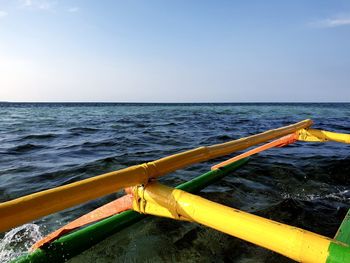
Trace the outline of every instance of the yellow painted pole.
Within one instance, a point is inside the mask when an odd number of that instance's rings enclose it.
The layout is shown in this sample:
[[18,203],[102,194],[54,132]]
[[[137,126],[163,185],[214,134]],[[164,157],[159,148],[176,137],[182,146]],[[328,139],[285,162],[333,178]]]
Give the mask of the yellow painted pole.
[[147,183],[148,179],[158,177],[193,164],[229,154],[264,142],[273,139],[295,132],[301,129],[310,127],[312,124],[312,120],[305,120],[298,123],[243,138],[225,143],[206,147],[202,147],[176,154],[151,162],[134,166],[80,181],[15,199],[0,204],[0,233],[11,228],[61,210],[116,192],[121,189],[130,186]]
[[338,133],[321,130],[313,129],[303,129],[298,132],[298,140],[312,142],[320,142],[333,141],[343,143],[350,144],[350,134]]
[[348,249],[347,245],[317,234],[298,228],[280,223],[254,215],[213,202],[192,194],[187,193],[181,190],[167,187],[156,182],[153,182],[144,187],[140,186],[134,188],[134,194],[133,209],[138,212],[148,214],[183,220],[190,220],[204,225],[263,247],[276,252],[299,262],[325,263],[329,254],[328,249],[331,241]]

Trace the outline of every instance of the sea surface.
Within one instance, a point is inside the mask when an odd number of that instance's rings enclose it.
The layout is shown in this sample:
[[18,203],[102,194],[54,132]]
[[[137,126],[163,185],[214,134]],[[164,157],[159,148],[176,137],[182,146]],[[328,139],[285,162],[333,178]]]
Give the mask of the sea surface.
[[[350,134],[350,104],[343,103],[335,104],[253,104],[88,104],[0,103],[0,203],[32,193],[70,183],[111,171],[153,160],[192,148],[225,142],[310,118],[316,123],[312,127]],[[298,142],[286,147],[272,149],[252,157],[247,165],[200,192],[201,196],[226,205],[328,236],[333,238],[350,204],[350,146],[338,143],[314,143]],[[147,217],[147,219],[119,232],[80,255],[69,262],[283,262],[293,262],[272,252],[195,223],[177,222],[169,219]],[[6,233],[0,234],[0,262],[5,262],[25,252],[37,239],[91,210],[121,195],[121,192],[46,217]],[[161,183],[173,186],[210,170],[210,166],[235,155],[225,157],[195,165],[160,178]]]

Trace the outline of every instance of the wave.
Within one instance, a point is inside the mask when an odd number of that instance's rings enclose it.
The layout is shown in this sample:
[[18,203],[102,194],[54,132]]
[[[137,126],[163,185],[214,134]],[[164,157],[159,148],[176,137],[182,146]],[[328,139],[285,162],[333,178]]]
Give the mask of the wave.
[[329,193],[328,193],[316,194],[318,193],[312,194],[298,193],[294,194],[286,193],[282,193],[281,196],[285,199],[290,199],[302,201],[313,201],[330,200],[343,202],[347,202],[350,201],[350,190],[342,190],[344,191],[340,191]]
[[27,143],[26,144],[22,144],[11,148],[7,149],[7,153],[11,154],[15,154],[26,153],[33,151],[40,150],[47,148],[46,146],[42,145]]
[[227,135],[224,134],[224,135],[211,136],[205,139],[200,142],[200,145],[211,145],[211,144],[227,142],[228,141],[236,139],[231,136]]
[[19,227],[13,229],[5,234],[5,236],[0,241],[0,262],[9,262],[22,255],[29,251],[30,247],[36,242],[43,238],[43,236],[40,231],[39,226],[35,224],[26,224]]
[[53,171],[40,173],[33,176],[22,178],[24,185],[25,183],[40,186],[34,190],[39,191],[53,187],[55,187],[74,182],[80,180],[85,179],[92,176],[96,176],[111,171],[120,169],[130,165],[131,162],[127,162],[127,165],[122,164],[123,156],[110,156],[89,162],[79,165],[71,166],[64,169],[58,169]]
[[46,134],[34,134],[28,135],[23,137],[22,140],[41,139],[43,140],[47,139],[51,139],[57,137],[57,135],[52,133],[48,133]]
[[101,129],[96,128],[86,127],[76,127],[68,129],[69,132],[76,133],[94,133],[99,131]]
[[112,147],[120,143],[120,140],[118,139],[114,139],[110,140],[106,140],[94,142],[85,142],[80,145],[83,147],[93,148],[100,147]]

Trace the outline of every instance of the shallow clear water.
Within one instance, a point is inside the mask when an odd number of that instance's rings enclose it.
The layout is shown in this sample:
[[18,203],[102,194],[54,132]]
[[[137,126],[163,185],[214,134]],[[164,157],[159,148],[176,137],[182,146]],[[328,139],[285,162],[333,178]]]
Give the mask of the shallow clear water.
[[[350,104],[147,104],[5,104],[0,104],[0,202],[35,192],[65,184],[132,165],[149,161],[191,148],[219,143],[293,123],[308,118],[314,119],[314,127],[341,132],[350,133]],[[299,142],[287,147],[272,149],[256,156],[243,168],[201,192],[202,196],[221,203],[332,237],[350,205],[349,179],[350,161],[350,146],[336,143],[305,143]],[[148,218],[143,221],[114,235],[71,261],[76,262],[142,262],[146,261],[221,262],[291,262],[281,256],[200,225],[157,218]],[[28,235],[43,235],[121,194],[117,193],[44,218],[35,222],[40,227],[39,234],[33,228]],[[199,164],[164,177],[160,180],[167,185],[175,185],[209,170],[211,165],[226,158],[221,158],[205,163]],[[22,244],[0,246],[0,255],[12,249],[16,255],[28,246],[28,240]],[[2,244],[6,242],[3,232],[0,236]]]

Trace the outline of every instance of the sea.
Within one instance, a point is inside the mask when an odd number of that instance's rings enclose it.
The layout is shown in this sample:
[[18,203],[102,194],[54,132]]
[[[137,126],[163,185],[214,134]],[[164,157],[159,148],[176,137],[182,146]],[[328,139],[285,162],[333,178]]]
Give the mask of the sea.
[[[126,167],[158,159],[165,156],[201,146],[221,143],[291,124],[306,119],[313,119],[315,128],[350,134],[350,103],[200,103],[196,104],[130,103],[0,103],[0,203],[36,192],[60,186]],[[238,209],[330,237],[334,236],[350,205],[350,145],[332,142],[322,143],[297,142],[285,147],[271,149],[251,157],[247,164],[199,193],[204,198]],[[68,262],[238,262],[294,262],[270,251],[228,235],[195,223],[175,221],[171,219],[148,217],[146,219],[113,235],[80,255],[73,258]],[[122,191],[51,215],[0,234],[0,262],[7,262],[26,252],[32,244],[43,236],[78,217],[122,195]],[[160,178],[160,182],[170,186],[174,186],[210,170],[211,166],[238,154],[233,154],[191,166]]]

